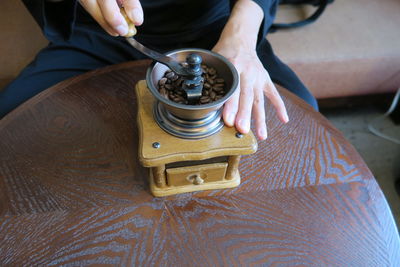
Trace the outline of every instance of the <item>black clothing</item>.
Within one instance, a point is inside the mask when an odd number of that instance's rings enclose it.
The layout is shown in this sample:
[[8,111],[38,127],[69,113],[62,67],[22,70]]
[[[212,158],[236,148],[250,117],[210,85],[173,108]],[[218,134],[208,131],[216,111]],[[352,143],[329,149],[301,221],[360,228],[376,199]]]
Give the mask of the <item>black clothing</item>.
[[[144,38],[148,37],[152,38],[156,37],[161,39],[180,38],[185,38],[184,41],[190,41],[190,36],[195,39],[194,35],[200,30],[211,25],[217,21],[229,17],[230,11],[236,1],[231,0],[140,0],[144,12],[145,18],[143,25],[139,27],[137,37]],[[62,38],[67,39],[71,36],[80,6],[76,0],[66,0],[54,3],[44,0],[22,0],[51,42],[55,38]],[[252,0],[256,3],[264,10],[264,19],[260,28],[259,41],[264,38],[274,19],[279,0]],[[84,13],[80,13],[80,19],[84,19],[86,23],[92,23],[99,27],[95,21]]]
[[[42,0],[24,0],[27,4],[38,22],[43,28],[45,34],[50,42],[48,46],[39,52],[34,61],[27,66],[13,82],[0,92],[0,118],[28,99],[49,87],[65,79],[105,66],[134,60],[147,58],[132,47],[121,37],[113,37],[107,34],[90,16],[82,7],[75,2],[66,0],[60,3],[49,3]],[[142,32],[138,29],[139,33],[136,38],[145,45],[161,52],[167,52],[178,48],[197,47],[211,50],[216,43],[228,18],[225,5],[221,5],[219,16],[209,20],[211,24],[192,31],[188,30],[182,35],[177,28],[175,33],[167,28],[151,29]],[[315,99],[304,86],[294,73],[274,55],[271,47],[266,39],[261,38],[257,47],[257,52],[264,66],[269,73],[272,80],[286,88],[302,98],[317,110],[317,104]],[[268,17],[264,22],[264,27],[271,24],[272,20]],[[153,18],[145,14],[145,21]],[[153,0],[153,2],[171,2],[166,0],[162,1]],[[159,31],[160,36],[151,31]],[[176,23],[176,27],[183,26]],[[143,28],[150,27],[143,24]],[[162,19],[154,18],[156,20],[162,21]],[[65,19],[60,19],[62,14]],[[66,19],[72,17],[72,21]],[[142,1],[144,6],[146,1]],[[157,15],[162,17],[162,13]]]

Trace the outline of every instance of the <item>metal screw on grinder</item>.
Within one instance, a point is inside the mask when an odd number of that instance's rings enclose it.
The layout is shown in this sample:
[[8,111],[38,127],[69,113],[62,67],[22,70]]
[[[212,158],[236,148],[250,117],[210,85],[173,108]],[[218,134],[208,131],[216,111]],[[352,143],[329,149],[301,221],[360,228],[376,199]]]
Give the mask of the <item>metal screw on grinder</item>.
[[242,138],[243,136],[244,135],[238,132],[234,135],[238,138]]
[[161,147],[159,146],[161,146],[159,142],[154,142],[152,145],[152,147],[157,149]]

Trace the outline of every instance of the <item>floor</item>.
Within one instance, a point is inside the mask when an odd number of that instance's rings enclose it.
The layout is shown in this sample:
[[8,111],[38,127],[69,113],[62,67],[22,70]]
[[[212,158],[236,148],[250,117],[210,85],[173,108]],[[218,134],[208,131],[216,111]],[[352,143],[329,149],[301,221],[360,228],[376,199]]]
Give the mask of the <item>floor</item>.
[[[383,115],[388,109],[392,100],[394,95],[389,95],[379,99],[370,100],[374,98],[362,99],[358,98],[356,102],[364,104],[347,105],[349,104],[342,105],[338,108],[333,108],[328,105],[320,104],[321,108],[321,113],[327,117],[344,135],[350,141],[360,154],[374,175],[386,197],[395,218],[398,227],[400,228],[400,198],[395,189],[395,180],[400,178],[400,145],[391,142],[381,138],[371,133],[368,129],[368,124],[376,118]],[[400,124],[395,124],[393,120],[387,117],[382,120],[378,119],[374,121],[373,125],[382,132],[395,138],[400,139]]]

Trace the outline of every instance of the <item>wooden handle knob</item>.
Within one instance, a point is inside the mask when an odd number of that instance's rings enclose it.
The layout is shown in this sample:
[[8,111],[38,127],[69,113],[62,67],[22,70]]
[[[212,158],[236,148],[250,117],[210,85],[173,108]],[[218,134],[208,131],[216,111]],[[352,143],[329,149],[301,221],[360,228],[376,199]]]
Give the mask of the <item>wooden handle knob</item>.
[[123,16],[125,19],[128,25],[128,33],[123,37],[131,37],[135,35],[136,35],[137,31],[135,26],[131,20],[130,20],[125,11],[124,8],[120,8],[120,11]]

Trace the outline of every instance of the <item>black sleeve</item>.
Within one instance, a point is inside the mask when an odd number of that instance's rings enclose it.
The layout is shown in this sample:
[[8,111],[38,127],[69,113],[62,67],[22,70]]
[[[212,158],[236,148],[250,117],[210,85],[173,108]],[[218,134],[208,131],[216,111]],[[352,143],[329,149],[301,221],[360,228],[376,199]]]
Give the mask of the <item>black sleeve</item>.
[[275,18],[276,13],[278,4],[279,4],[279,0],[252,0],[256,3],[261,7],[264,13],[264,18],[260,27],[258,38],[258,43],[266,36]]
[[56,39],[67,39],[70,37],[75,18],[77,2],[77,0],[64,0],[60,2],[55,2],[47,0],[23,0],[23,2],[42,30],[44,34],[48,40],[52,41]]

